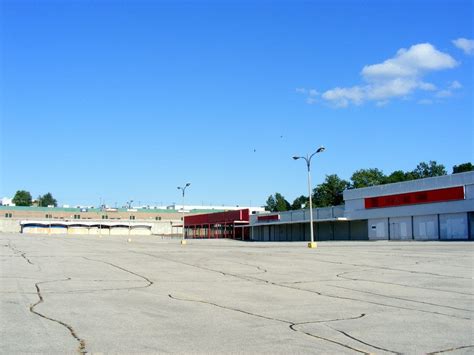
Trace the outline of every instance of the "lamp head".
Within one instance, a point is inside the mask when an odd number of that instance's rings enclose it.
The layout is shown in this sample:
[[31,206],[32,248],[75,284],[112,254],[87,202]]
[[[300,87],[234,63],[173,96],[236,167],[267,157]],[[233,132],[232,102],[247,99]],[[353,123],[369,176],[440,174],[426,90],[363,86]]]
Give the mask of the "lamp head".
[[300,159],[301,158],[297,156],[293,156],[293,159],[296,160]]
[[320,153],[325,151],[325,147],[323,146],[321,146],[321,147],[317,149],[316,153]]
[[180,190],[182,188],[178,186],[177,189]]
[[186,187],[190,186],[192,184],[190,183],[186,183]]

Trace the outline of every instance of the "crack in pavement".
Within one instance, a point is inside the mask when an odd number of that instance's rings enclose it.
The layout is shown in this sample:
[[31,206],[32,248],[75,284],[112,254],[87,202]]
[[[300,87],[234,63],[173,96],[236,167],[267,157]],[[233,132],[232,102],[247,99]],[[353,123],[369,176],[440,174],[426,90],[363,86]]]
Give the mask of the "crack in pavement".
[[443,289],[432,288],[402,284],[390,282],[365,279],[357,278],[352,278],[344,276],[342,276],[349,273],[362,272],[367,271],[373,269],[370,269],[366,270],[360,270],[344,272],[336,275],[336,277],[341,278],[345,281],[359,281],[375,283],[386,284],[404,287],[411,288],[415,288],[436,291],[441,292],[458,294],[463,295],[472,296],[472,294],[470,293],[466,293],[457,291],[441,290]]
[[101,260],[98,260],[85,257],[81,257],[83,258],[90,261],[98,262],[106,264],[126,272],[136,276],[146,281],[148,285],[142,286],[140,286],[128,288],[125,289],[130,289],[145,288],[149,287],[155,283],[148,278],[144,276],[127,269],[124,268],[115,264]]
[[454,278],[471,280],[473,278],[451,275],[445,275],[427,272],[425,272],[409,270],[393,268],[380,266],[376,266],[363,264],[353,264],[333,261],[323,260],[317,259],[316,262],[319,262],[335,264],[352,266],[361,267],[367,267],[371,269],[374,269],[379,270],[379,269],[395,271],[405,272],[415,274],[421,274],[440,277],[449,278]]
[[262,272],[249,273],[241,274],[244,275],[248,275],[263,274],[268,272],[268,270],[264,268],[259,266],[260,265],[254,265],[246,263],[236,262],[233,263],[242,265],[247,266],[248,266],[256,268],[256,269],[261,271]]
[[256,317],[288,324],[292,324],[292,322],[285,320],[266,316],[253,313],[243,310],[240,309],[223,306],[212,302],[207,301],[190,299],[181,298],[171,295],[173,294],[168,294],[168,297],[174,300],[182,301],[199,303],[211,305],[220,308],[249,315]]
[[446,349],[433,352],[428,353],[425,355],[431,355],[443,353],[449,352],[453,351],[458,350],[469,348],[474,348],[474,345],[465,345],[467,346],[462,346],[454,348]]
[[305,284],[309,283],[328,282],[341,282],[350,281],[348,280],[343,280],[325,279],[318,279],[316,280],[311,280],[293,281],[288,281],[280,282],[281,285],[286,285]]
[[329,326],[330,325],[324,324],[331,329],[336,331],[353,340],[371,347],[387,352],[395,354],[400,354],[402,353],[398,352],[384,348],[368,343],[351,335],[346,332],[339,330]]
[[[10,241],[8,241],[8,243],[6,246],[11,249],[14,253],[15,254],[20,254],[20,255],[27,263],[31,265],[36,265],[27,257],[26,256],[26,252],[24,252],[20,250],[14,246],[13,247]],[[37,266],[39,270],[39,266],[37,264]]]
[[356,292],[368,294],[386,298],[399,300],[416,303],[439,307],[443,308],[447,308],[457,310],[471,312],[473,311],[469,309],[465,309],[451,306],[437,304],[428,302],[413,300],[405,298],[392,296],[385,295],[368,291],[358,290],[356,289],[333,285],[327,285],[327,287],[331,287],[336,288],[348,290]]
[[362,314],[356,317],[350,318],[345,318],[329,320],[321,321],[315,321],[296,323],[295,324],[290,326],[291,330],[299,331],[296,329],[294,329],[295,326],[309,324],[322,323],[326,326],[333,330],[338,332],[349,338],[354,340],[365,345],[372,347],[376,349],[396,354],[400,354],[400,353],[371,344],[354,337],[345,332],[332,327],[325,323],[335,322],[337,321],[352,320],[359,319],[365,317],[366,315],[367,314],[363,313]]
[[44,299],[41,292],[39,285],[54,282],[61,282],[71,280],[71,277],[66,279],[54,280],[46,281],[35,283],[36,293],[39,299],[35,304],[30,305],[29,309],[31,313],[48,320],[59,324],[68,329],[71,335],[77,340],[79,344],[77,352],[81,354],[87,354],[85,340],[80,338],[76,333],[74,329],[68,324],[64,322],[47,316],[41,313],[37,312],[34,308],[38,305],[44,302]]
[[423,310],[414,308],[393,305],[377,302],[342,296],[327,294],[321,292],[278,283],[259,278],[252,276],[244,276],[221,271],[208,268],[181,261],[179,261],[164,257],[146,253],[132,251],[133,253],[145,255],[155,258],[162,259],[196,268],[202,269],[208,271],[222,274],[225,276],[229,276],[252,282],[260,282],[279,287],[285,288],[316,294],[323,297],[354,301],[368,304],[372,304],[385,307],[407,310],[439,315],[460,319],[471,320],[471,318],[461,317],[454,315],[440,312]]
[[321,292],[297,287],[293,287],[288,285],[283,285],[276,283],[263,280],[265,282],[277,286],[316,294],[320,296],[325,297],[346,300],[354,301],[386,307],[399,309],[415,311],[423,313],[427,313],[432,314],[441,315],[454,318],[469,320],[472,318],[461,317],[454,315],[440,312],[423,310],[419,309],[401,306],[397,306],[378,302],[365,300],[349,297],[337,295],[326,294]]
[[205,304],[232,311],[255,317],[273,321],[281,323],[287,324],[291,330],[297,332],[338,345],[363,354],[368,355],[372,353],[359,349],[358,349],[332,339],[327,338],[300,330],[293,327],[301,324],[318,323],[331,322],[345,320],[350,320],[362,318],[366,314],[362,314],[356,317],[347,318],[343,319],[325,320],[320,321],[308,322],[297,323],[290,321],[266,316],[254,313],[236,308],[228,307],[211,302],[207,301],[182,298],[180,298],[168,293],[168,297],[174,300],[182,301],[187,302],[191,302]]

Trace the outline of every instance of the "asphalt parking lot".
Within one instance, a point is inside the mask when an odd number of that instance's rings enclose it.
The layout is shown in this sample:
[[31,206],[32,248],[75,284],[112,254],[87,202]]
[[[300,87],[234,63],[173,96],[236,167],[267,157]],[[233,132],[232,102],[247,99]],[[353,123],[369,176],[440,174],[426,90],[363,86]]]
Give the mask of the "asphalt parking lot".
[[321,242],[316,250],[306,248],[304,243],[256,243],[225,240],[192,240],[182,247],[177,240],[164,240],[158,237],[124,237],[23,235],[19,234],[0,234],[0,301],[1,353],[286,353],[413,353],[440,353],[465,354],[474,352],[473,325],[474,293],[473,276],[474,244],[467,242]]

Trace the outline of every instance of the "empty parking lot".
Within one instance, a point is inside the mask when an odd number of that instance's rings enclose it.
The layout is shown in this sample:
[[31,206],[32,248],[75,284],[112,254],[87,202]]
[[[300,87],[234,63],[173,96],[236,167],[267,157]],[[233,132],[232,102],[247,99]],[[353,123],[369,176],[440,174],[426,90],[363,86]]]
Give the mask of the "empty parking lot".
[[322,242],[316,250],[306,248],[304,243],[255,243],[224,240],[192,240],[184,247],[176,240],[166,240],[156,237],[124,237],[23,235],[19,234],[0,234],[1,306],[1,353],[272,353],[473,353],[473,270],[474,244],[467,242]]

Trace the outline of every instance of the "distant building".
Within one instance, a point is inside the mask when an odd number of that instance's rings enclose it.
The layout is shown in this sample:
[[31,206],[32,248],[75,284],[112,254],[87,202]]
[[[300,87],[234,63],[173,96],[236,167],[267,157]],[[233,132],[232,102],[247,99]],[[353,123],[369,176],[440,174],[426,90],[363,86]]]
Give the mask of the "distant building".
[[[344,205],[324,208],[313,208],[314,240],[474,240],[474,171],[456,174],[349,190],[344,191]],[[301,210],[250,216],[251,240],[274,241],[310,240],[309,223],[309,210]]]
[[[343,191],[345,205],[313,209],[314,237],[315,241],[338,240],[474,240],[474,171],[456,174]],[[310,217],[309,208],[291,211],[251,214],[247,210],[212,213],[185,217],[184,225],[187,238],[229,238],[258,241],[310,241]]]
[[[184,205],[184,211],[187,212],[194,210],[218,211],[233,211],[247,209],[253,214],[260,213],[265,211],[265,207],[251,207],[243,206],[235,205],[237,206],[214,205]],[[183,205],[177,204],[173,204],[166,207],[166,209],[170,210],[174,210],[182,212],[183,210]]]
[[1,199],[0,204],[0,205],[5,206],[15,206],[15,205],[12,200],[14,199],[11,198],[5,197]]
[[[183,212],[169,209],[105,208],[96,208],[88,206],[79,206],[71,208],[57,207],[20,206],[2,205],[0,209],[0,232],[50,233],[71,234],[95,234],[98,228],[101,234],[129,234],[145,233],[161,235],[176,235],[181,233]],[[185,211],[185,215],[190,215],[208,212],[210,210],[203,210],[201,206],[194,206],[201,208]],[[221,210],[211,210],[216,213]]]

